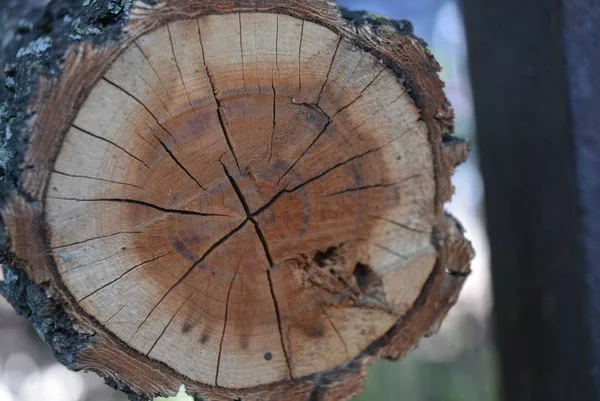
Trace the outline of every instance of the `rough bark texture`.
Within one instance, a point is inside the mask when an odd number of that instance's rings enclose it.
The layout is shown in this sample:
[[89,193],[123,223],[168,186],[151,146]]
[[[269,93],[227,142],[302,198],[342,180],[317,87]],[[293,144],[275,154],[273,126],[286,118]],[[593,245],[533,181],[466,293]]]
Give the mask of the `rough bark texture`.
[[[68,0],[50,2],[39,21],[21,32],[20,47],[5,69],[7,93],[0,117],[2,176],[0,191],[3,227],[1,246],[5,280],[0,289],[18,312],[28,317],[40,336],[52,346],[59,360],[69,368],[93,370],[104,377],[108,384],[129,394],[132,400],[146,400],[159,395],[174,395],[183,382],[190,394],[200,400],[276,400],[284,397],[290,400],[347,400],[360,392],[367,367],[377,358],[399,359],[413,348],[421,337],[434,332],[456,300],[468,273],[472,251],[458,223],[444,212],[443,206],[453,192],[450,179],[455,167],[467,157],[469,147],[450,136],[453,130],[453,112],[443,93],[443,85],[437,75],[439,66],[420,41],[413,37],[409,23],[384,20],[345,11],[341,14],[334,4],[322,0],[298,1],[219,1],[200,3],[181,0],[155,5],[139,2],[99,0],[83,6]],[[140,36],[171,21],[232,12],[264,12],[285,14],[324,26],[378,58],[399,77],[417,106],[426,125],[435,165],[435,225],[431,240],[438,253],[436,265],[415,304],[389,332],[374,342],[356,358],[333,369],[297,379],[241,390],[208,386],[191,380],[165,365],[133,350],[82,310],[62,282],[49,248],[49,239],[45,208],[48,179],[66,132],[90,91],[121,51]]]

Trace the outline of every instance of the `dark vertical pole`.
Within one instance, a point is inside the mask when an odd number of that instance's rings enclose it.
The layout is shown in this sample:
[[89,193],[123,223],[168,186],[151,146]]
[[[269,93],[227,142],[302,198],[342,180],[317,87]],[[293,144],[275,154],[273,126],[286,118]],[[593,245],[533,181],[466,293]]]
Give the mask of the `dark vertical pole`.
[[600,399],[595,369],[600,359],[597,334],[600,330],[600,15],[599,0],[463,0],[471,61],[481,159],[486,188],[486,207],[492,254],[495,301],[495,321],[502,367],[504,399],[508,401],[588,401]]
[[581,209],[582,239],[585,250],[586,275],[588,291],[588,315],[591,331],[593,367],[593,378],[597,397],[600,393],[600,1],[596,0],[574,1],[564,0],[564,32],[565,54],[567,69],[573,132],[576,154],[576,166]]

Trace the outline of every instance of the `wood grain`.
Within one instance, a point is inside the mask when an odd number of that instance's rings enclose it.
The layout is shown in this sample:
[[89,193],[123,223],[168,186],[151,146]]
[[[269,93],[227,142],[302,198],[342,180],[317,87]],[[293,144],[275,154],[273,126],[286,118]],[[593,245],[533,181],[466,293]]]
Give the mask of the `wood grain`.
[[[277,399],[282,392],[290,399],[349,399],[360,389],[365,367],[377,357],[399,358],[441,321],[455,300],[465,278],[472,252],[458,225],[443,213],[443,204],[451,195],[450,175],[469,151],[461,142],[441,140],[451,131],[452,114],[435,73],[437,66],[420,42],[388,25],[351,27],[326,2],[266,2],[261,6],[221,1],[205,7],[181,1],[153,6],[135,4],[119,48],[86,46],[70,51],[60,81],[40,85],[28,161],[34,168],[23,173],[24,188],[40,200],[33,204],[15,192],[1,210],[14,254],[34,283],[43,284],[51,299],[61,303],[75,326],[93,338],[75,358],[79,368],[93,369],[142,399],[175,392],[182,382],[194,396],[212,399]],[[58,128],[56,138],[48,134],[45,118]],[[79,87],[72,84],[87,79],[92,82]],[[49,144],[50,155],[37,148]]]

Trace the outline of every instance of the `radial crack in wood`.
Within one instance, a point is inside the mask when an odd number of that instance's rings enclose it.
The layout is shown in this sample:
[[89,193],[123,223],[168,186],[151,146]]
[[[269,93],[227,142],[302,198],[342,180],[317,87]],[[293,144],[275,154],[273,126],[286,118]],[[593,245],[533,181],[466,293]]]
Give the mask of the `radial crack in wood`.
[[[387,22],[353,26],[342,20],[332,3],[310,0],[215,2],[203,6],[187,0],[177,0],[152,6],[136,2],[126,29],[108,58],[91,44],[69,52],[58,84],[40,86],[27,161],[32,168],[23,172],[24,189],[35,189],[29,199],[16,191],[4,202],[2,217],[10,243],[8,277],[19,277],[19,264],[33,281],[17,282],[48,294],[48,301],[63,308],[74,330],[89,336],[90,344],[82,344],[71,367],[97,370],[111,382],[143,399],[176,392],[183,381],[191,395],[216,400],[278,400],[283,392],[292,400],[342,400],[357,394],[365,368],[375,358],[402,355],[442,320],[461,289],[472,253],[460,229],[442,210],[451,193],[450,175],[468,153],[468,146],[448,135],[453,119],[440,117],[439,109],[451,114],[435,71],[438,67],[418,40]],[[11,301],[17,280],[0,285]],[[56,133],[43,131],[49,120]]]

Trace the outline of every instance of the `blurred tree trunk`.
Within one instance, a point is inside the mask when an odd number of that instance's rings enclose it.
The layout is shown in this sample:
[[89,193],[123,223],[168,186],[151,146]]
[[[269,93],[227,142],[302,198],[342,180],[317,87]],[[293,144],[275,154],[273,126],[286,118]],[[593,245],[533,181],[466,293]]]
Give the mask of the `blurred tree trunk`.
[[495,321],[503,374],[504,399],[510,401],[541,400],[546,401],[595,400],[599,397],[600,326],[600,2],[596,0],[463,0],[469,45],[483,173],[485,178],[487,218],[491,243],[495,297]]

